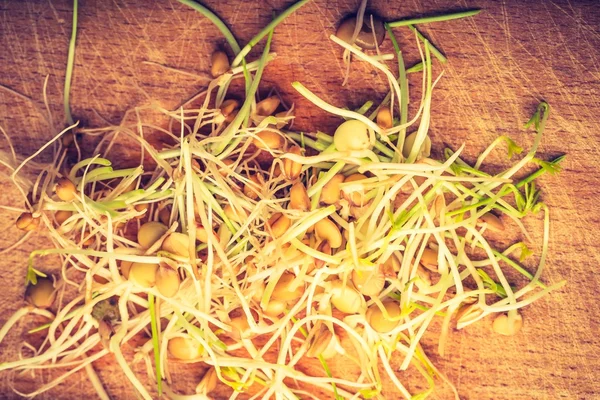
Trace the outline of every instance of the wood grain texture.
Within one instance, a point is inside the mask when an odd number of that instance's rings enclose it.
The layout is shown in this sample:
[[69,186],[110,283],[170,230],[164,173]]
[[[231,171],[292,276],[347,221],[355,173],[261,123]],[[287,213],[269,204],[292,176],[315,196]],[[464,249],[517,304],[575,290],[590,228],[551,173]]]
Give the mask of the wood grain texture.
[[[491,319],[451,335],[445,357],[436,356],[436,334],[426,337],[425,347],[441,370],[456,384],[462,399],[600,399],[600,332],[597,302],[600,284],[596,271],[600,261],[598,197],[600,145],[600,12],[597,1],[442,0],[393,2],[372,0],[368,8],[388,20],[461,8],[477,7],[486,10],[476,18],[429,25],[422,29],[450,59],[443,69],[445,74],[434,92],[431,131],[434,148],[441,149],[444,144],[456,148],[466,141],[468,158],[472,160],[498,135],[507,134],[525,146],[532,144],[532,134],[520,128],[543,98],[554,107],[540,151],[544,158],[568,153],[561,175],[543,177],[543,200],[551,207],[552,231],[545,280],[550,284],[566,278],[569,285],[524,310],[525,325],[519,336],[508,338],[491,335]],[[204,87],[205,79],[170,71],[147,62],[157,63],[199,75],[207,75],[211,50],[225,44],[215,28],[198,13],[173,1],[117,0],[81,0],[79,30],[72,96],[73,115],[90,127],[119,122],[127,109],[155,102],[168,109],[176,106]],[[5,1],[0,1],[0,84],[30,98],[31,102],[5,89],[0,90],[0,122],[22,156],[30,154],[63,127],[62,91],[71,17],[71,1]],[[340,120],[317,109],[296,94],[289,84],[296,79],[327,101],[338,106],[359,106],[367,99],[380,100],[386,92],[385,79],[363,64],[353,64],[348,86],[341,87],[343,68],[340,49],[328,39],[340,18],[356,10],[357,0],[314,0],[276,29],[272,48],[279,56],[266,70],[262,91],[276,88],[288,102],[297,104],[296,129],[331,131]],[[209,1],[203,2],[224,18],[243,44],[271,20],[273,10],[283,10],[289,1]],[[0,325],[22,304],[25,260],[32,249],[50,245],[41,235],[0,258],[0,284],[2,288]],[[97,364],[99,375],[114,399],[135,398],[132,389],[108,358]],[[76,399],[93,392],[84,374],[78,374],[39,399]],[[0,249],[7,246],[20,236],[12,224],[18,213],[0,209]],[[18,352],[16,346],[31,324],[18,324],[0,348],[0,360],[16,359]],[[0,204],[21,208],[23,202],[8,178],[2,178]],[[419,59],[413,37],[407,29],[396,29],[409,65]],[[200,368],[181,368],[175,388],[183,390],[203,374]],[[9,388],[9,374],[1,373],[0,398],[16,398]],[[54,120],[46,120],[42,98],[43,82],[48,75],[47,96]],[[534,217],[526,221],[539,245],[541,222]],[[443,386],[434,398],[449,399],[450,391]],[[30,381],[42,381],[49,376],[43,372]],[[381,50],[392,51],[388,40]],[[411,84],[419,86],[418,77],[412,77]],[[145,368],[138,364],[136,371],[143,373]],[[47,270],[54,268],[49,258]]]

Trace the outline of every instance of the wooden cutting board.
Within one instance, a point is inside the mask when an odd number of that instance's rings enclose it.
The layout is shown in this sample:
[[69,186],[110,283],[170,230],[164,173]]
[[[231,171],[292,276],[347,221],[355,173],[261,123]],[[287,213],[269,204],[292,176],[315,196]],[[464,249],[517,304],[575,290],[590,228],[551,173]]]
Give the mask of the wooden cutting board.
[[[422,29],[449,58],[434,95],[431,130],[434,148],[467,146],[467,159],[473,160],[497,135],[509,135],[527,148],[532,142],[532,133],[521,128],[542,98],[551,104],[552,112],[539,154],[546,159],[567,153],[562,174],[542,178],[543,201],[550,206],[552,221],[549,258],[544,278],[549,284],[568,279],[568,285],[524,310],[525,325],[519,335],[507,338],[491,334],[491,319],[451,334],[445,357],[436,355],[436,335],[426,338],[425,347],[436,364],[456,385],[462,399],[600,399],[600,333],[597,302],[600,280],[596,274],[600,260],[598,188],[600,149],[600,9],[596,1],[442,0],[395,2],[373,0],[368,8],[388,20],[473,7],[485,9],[477,18],[427,25]],[[74,117],[89,126],[118,124],[127,109],[154,102],[166,108],[175,107],[203,87],[209,67],[209,53],[224,42],[215,28],[198,13],[174,1],[116,0],[112,1],[82,0],[71,104]],[[63,126],[62,89],[71,21],[72,1],[0,1],[0,84],[13,91],[0,90],[0,122],[21,155],[29,155]],[[327,101],[338,106],[358,107],[366,100],[381,100],[386,90],[385,80],[365,65],[353,64],[348,85],[341,87],[343,71],[340,49],[327,39],[340,19],[356,9],[358,0],[314,0],[276,29],[272,48],[279,56],[266,70],[262,90],[276,88],[288,102],[297,104],[296,129],[331,131],[340,120],[317,109],[296,94],[289,84],[296,79]],[[226,20],[241,43],[245,43],[271,20],[273,10],[283,10],[289,1],[210,1],[204,2]],[[0,256],[1,324],[22,304],[27,254],[33,249],[50,244],[40,235],[18,249]],[[131,387],[109,361],[96,366],[102,381],[114,399],[135,398]],[[84,374],[77,374],[39,399],[79,399],[94,391]],[[8,246],[20,235],[13,225],[17,212],[0,211],[0,249]],[[26,332],[27,324],[19,324],[0,347],[0,361],[17,358],[16,344]],[[396,30],[409,65],[418,59],[414,38],[406,28]],[[2,178],[0,204],[19,207],[23,202],[7,178]],[[202,374],[199,369],[183,368],[176,388],[183,390]],[[46,75],[48,100],[56,126],[52,128],[43,116],[42,89]],[[0,398],[17,398],[9,388],[9,373],[0,374]],[[541,223],[536,217],[525,222],[534,232],[534,247],[539,250]],[[442,384],[434,399],[449,399],[452,393]],[[392,51],[388,39],[381,51]],[[418,78],[412,77],[413,88],[419,86]],[[398,398],[386,389],[389,399]],[[158,64],[186,72],[165,69]],[[54,268],[49,258],[47,268]]]

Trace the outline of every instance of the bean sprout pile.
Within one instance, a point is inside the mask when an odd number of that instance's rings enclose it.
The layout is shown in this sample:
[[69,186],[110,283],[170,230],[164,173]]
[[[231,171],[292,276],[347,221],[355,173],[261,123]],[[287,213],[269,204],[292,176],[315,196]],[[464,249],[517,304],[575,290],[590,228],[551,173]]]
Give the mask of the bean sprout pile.
[[[258,99],[259,84],[266,66],[277,56],[270,51],[274,27],[307,1],[296,2],[241,49],[223,22],[198,3],[181,0],[211,19],[223,33],[235,56],[232,62],[221,49],[212,54],[211,80],[207,88],[175,111],[148,105],[170,122],[158,127],[138,116],[135,122],[101,128],[83,128],[73,123],[25,161],[10,156],[2,161],[28,206],[15,223],[25,233],[19,243],[40,231],[51,239],[55,247],[32,252],[27,263],[27,303],[0,328],[0,342],[15,324],[33,313],[48,319],[33,331],[43,332],[45,340],[17,360],[2,360],[0,370],[20,373],[42,369],[60,370],[62,374],[29,393],[16,392],[30,398],[52,388],[84,369],[101,399],[110,398],[92,364],[110,354],[142,399],[162,396],[172,399],[207,399],[220,386],[229,385],[232,399],[242,394],[252,398],[383,398],[383,387],[393,386],[398,398],[421,399],[433,393],[440,380],[456,391],[419,345],[434,320],[439,319],[439,351],[442,355],[449,333],[492,315],[495,333],[514,336],[523,324],[520,309],[565,284],[547,286],[540,280],[548,250],[549,211],[540,199],[534,180],[546,172],[558,172],[562,158],[546,162],[535,157],[549,113],[549,106],[542,102],[527,125],[536,132],[533,147],[509,168],[493,174],[485,172],[486,157],[506,144],[510,159],[523,150],[509,138],[501,135],[471,164],[461,158],[464,146],[454,151],[445,148],[442,159],[431,158],[429,127],[434,79],[431,66],[437,50],[417,31],[415,38],[423,59],[419,67],[407,72],[391,27],[365,15],[364,2],[354,20],[330,40],[344,51],[345,62],[365,62],[387,78],[391,90],[381,104],[368,103],[354,111],[326,103],[299,82],[291,83],[298,93],[322,109],[341,118],[334,134],[292,131],[294,112],[277,94]],[[530,238],[521,220],[532,213],[543,213],[543,237],[534,273],[520,263],[533,253],[523,241],[500,250],[488,239],[499,236],[511,225]],[[208,369],[192,393],[174,391],[173,364],[196,363]],[[123,136],[138,144],[141,153],[138,167],[117,169],[110,158]],[[422,94],[417,114],[408,116],[408,72],[422,72]],[[400,376],[409,366],[422,375],[426,389],[413,394]],[[81,134],[101,138],[91,157],[85,158],[79,148]],[[357,374],[339,376],[327,363],[342,358]],[[227,90],[234,79],[245,80],[244,100],[239,100]],[[40,267],[47,255],[60,255],[61,271]],[[382,55],[378,48],[386,33],[394,43],[395,54]],[[159,149],[143,133],[148,130],[160,131],[165,138]],[[250,49],[262,40],[266,43],[258,60],[246,61]],[[309,375],[300,367],[311,359],[319,360]],[[52,152],[51,163],[35,162],[34,157]],[[147,378],[133,371],[138,363],[146,366]],[[385,62],[398,59],[398,77]],[[535,172],[524,176],[524,168],[536,164]],[[134,354],[123,349],[135,345]]]

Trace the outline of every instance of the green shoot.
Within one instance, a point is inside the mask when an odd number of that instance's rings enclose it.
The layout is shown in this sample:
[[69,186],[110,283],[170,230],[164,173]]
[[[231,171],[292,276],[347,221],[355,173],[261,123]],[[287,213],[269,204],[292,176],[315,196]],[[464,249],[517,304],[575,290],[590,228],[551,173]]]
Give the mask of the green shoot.
[[73,0],[73,6],[72,29],[69,45],[68,55],[66,68],[64,88],[63,98],[64,100],[64,110],[68,125],[73,125],[74,121],[71,114],[70,103],[70,94],[72,75],[74,66],[75,50],[77,30],[78,10],[78,0]]
[[408,25],[408,26],[416,35],[420,40],[424,43],[428,42],[431,53],[442,63],[446,63],[447,59],[440,50],[439,50],[430,42],[428,40],[425,36],[414,27],[412,25]]
[[150,315],[152,338],[155,366],[157,384],[157,388],[159,396],[163,395],[162,394],[162,384],[160,352],[160,347],[158,329],[158,323],[156,314],[154,296],[152,293],[148,293],[148,311]]
[[194,9],[210,20],[219,30],[223,35],[236,56],[240,52],[240,48],[233,34],[226,25],[217,15],[207,8],[199,3],[192,0],[177,0],[177,1]]
[[483,10],[479,9],[473,9],[475,10],[470,10],[440,15],[428,17],[417,18],[401,20],[390,22],[388,24],[391,28],[406,26],[436,22],[440,22],[463,18],[474,16],[478,14]]
[[258,42],[268,34],[272,34],[273,30],[290,15],[310,1],[311,0],[300,0],[291,6],[282,13],[275,18],[264,28],[255,36],[251,39],[247,45],[241,50],[232,63],[232,67],[236,67],[240,64],[242,60],[251,50]]

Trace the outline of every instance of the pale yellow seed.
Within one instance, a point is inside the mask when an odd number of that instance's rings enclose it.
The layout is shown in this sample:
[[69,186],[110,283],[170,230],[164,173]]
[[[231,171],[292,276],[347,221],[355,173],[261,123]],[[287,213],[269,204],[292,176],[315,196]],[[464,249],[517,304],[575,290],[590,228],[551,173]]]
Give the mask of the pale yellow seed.
[[[351,43],[356,24],[356,17],[352,17],[345,20],[341,23],[336,32],[336,36],[348,43],[357,45],[362,48],[371,50],[381,45],[385,37],[385,28],[382,20],[374,16],[373,17],[373,23],[374,27],[371,26],[371,15],[365,15],[363,21],[363,25],[359,31],[358,35],[355,39],[354,43]],[[374,30],[375,35],[372,34]]]
[[33,217],[31,213],[27,212],[23,212],[17,219],[15,223],[18,229],[25,231],[32,231],[36,229],[39,225],[40,219],[39,217]]
[[142,287],[148,288],[154,286],[156,282],[156,277],[158,268],[158,264],[140,263],[133,263],[130,268],[128,276],[128,280]]
[[351,314],[355,314],[363,311],[366,306],[364,298],[354,287],[349,281],[345,287],[341,280],[331,281],[331,302],[333,306],[343,313]]
[[274,238],[278,238],[284,235],[287,231],[291,225],[291,220],[285,215],[281,213],[275,213],[267,222],[271,233]]
[[[427,135],[421,146],[417,154],[416,160],[420,160],[420,159],[428,157],[431,153],[431,139]],[[403,154],[405,158],[408,158],[416,140],[417,130],[406,137],[403,148]]]
[[521,330],[523,323],[522,315],[518,314],[513,319],[511,323],[509,320],[508,315],[504,314],[500,314],[493,322],[492,328],[495,333],[506,336],[512,336],[516,334]]
[[[293,180],[299,177],[302,171],[302,164],[299,163],[286,158],[283,161],[284,168],[283,169],[285,175],[287,179]],[[303,152],[301,147],[297,146],[293,146],[289,149],[289,153],[296,155],[302,155]]]
[[[255,188],[255,186],[251,184],[244,184],[243,188],[243,192],[245,196],[253,200],[258,199],[260,191],[260,189]],[[263,183],[264,183],[262,177],[257,174],[249,174],[248,179],[250,180],[260,188]]]
[[276,125],[277,129],[281,129],[287,125],[290,121],[291,120],[287,118],[293,117],[293,114],[289,111],[283,111],[275,114],[275,117],[279,119],[279,120]]
[[[209,233],[207,229],[203,226],[197,223],[196,228],[196,240],[201,242],[204,243],[208,243],[209,237]],[[214,231],[215,230],[211,230],[214,237],[215,237],[216,241],[220,240]]]
[[218,377],[216,371],[214,367],[210,367],[205,373],[195,390],[196,394],[208,394],[213,391],[216,387],[218,382]]
[[318,238],[328,241],[329,245],[334,249],[340,247],[342,243],[342,235],[339,228],[333,221],[327,217],[315,223],[315,233]]
[[158,269],[156,273],[156,287],[159,292],[164,296],[168,298],[174,297],[177,293],[179,289],[180,284],[180,280],[179,273],[175,270],[167,266],[163,266],[161,265]]
[[370,306],[365,315],[367,320],[372,328],[376,331],[382,333],[386,333],[391,331],[399,325],[400,321],[397,317],[400,317],[401,312],[399,304],[393,301],[385,301],[383,305],[388,315],[388,318],[384,315],[382,310],[375,304]]
[[52,280],[47,278],[38,278],[35,285],[30,284],[27,288],[26,293],[26,300],[36,307],[39,308],[45,309],[50,307],[54,301],[56,297],[56,291],[53,284]]
[[490,212],[483,214],[479,219],[481,222],[487,225],[487,229],[498,232],[501,232],[505,230],[505,227],[503,223],[499,217],[494,214]]
[[204,353],[204,349],[200,343],[196,340],[190,337],[174,337],[169,340],[167,347],[169,352],[174,358],[187,361],[192,360],[198,359],[202,357]]
[[220,107],[221,114],[226,117],[233,113],[234,111],[240,107],[240,102],[234,99],[228,99],[223,101]]
[[307,191],[304,185],[301,181],[299,181],[293,185],[290,190],[290,197],[289,208],[297,210],[306,211],[310,209],[310,199],[308,195]]
[[393,124],[393,121],[391,112],[389,107],[381,107],[378,112],[376,119],[377,125],[383,129],[388,129],[392,128]]
[[168,230],[167,226],[159,222],[152,221],[144,224],[139,228],[137,235],[137,239],[142,248],[147,249],[149,248],[165,234]]
[[162,243],[161,247],[164,251],[184,257],[189,257],[189,239],[188,235],[182,233],[174,232],[169,235]]
[[322,188],[320,198],[320,202],[324,203],[329,205],[337,203],[340,199],[341,190],[340,189],[340,184],[344,182],[345,178],[343,174],[338,174],[333,176],[331,180]]
[[289,272],[284,272],[278,281],[271,295],[271,299],[284,302],[296,300],[300,298],[304,292],[305,288],[303,282],[297,283],[295,275]]
[[[332,248],[329,242],[327,241],[323,241],[317,248],[318,251],[325,254],[330,255],[332,254]],[[317,258],[314,258],[314,264],[315,268],[320,268],[324,266],[326,262],[322,260]]]
[[352,273],[352,282],[361,294],[372,297],[378,296],[385,286],[385,276],[381,267],[376,266],[366,270],[360,270],[354,269]]
[[169,206],[167,206],[159,210],[158,217],[158,218],[160,222],[167,226],[170,225],[170,221],[171,211]]
[[253,143],[257,148],[265,150],[277,150],[283,148],[285,142],[283,137],[277,133],[272,131],[262,131],[256,134],[257,138],[253,139]]
[[58,225],[62,225],[65,221],[73,215],[74,214],[70,211],[66,211],[60,210],[54,214],[54,217]]
[[129,261],[120,261],[120,270],[122,275],[127,279],[129,278],[129,274],[131,269],[131,267],[133,264],[133,262]]
[[287,306],[286,302],[271,299],[264,309],[263,310],[264,314],[271,317],[275,318],[283,314],[287,307]]
[[438,252],[435,250],[429,248],[425,248],[421,257],[420,262],[424,267],[431,271],[436,272],[438,271]]
[[483,312],[477,303],[473,303],[471,304],[466,304],[461,306],[456,314],[456,318],[457,324],[460,324],[468,322],[480,316]]
[[417,267],[416,274],[420,280],[428,286],[431,286],[431,277],[430,272],[426,269],[420,264]]
[[[345,198],[353,205],[361,207],[366,204],[364,196],[364,190],[360,189],[351,191],[347,190],[343,191],[342,192]],[[345,178],[344,183],[356,182],[367,179],[365,175],[357,173],[349,176]]]
[[326,359],[330,359],[338,354],[337,348],[338,342],[337,336],[328,329],[322,328],[314,337],[306,353],[306,357],[317,358],[320,356]]
[[393,254],[384,262],[383,267],[383,271],[386,277],[397,277],[398,274],[400,270],[401,264],[399,258],[395,255],[399,253],[394,253],[396,254]]
[[76,194],[77,192],[75,184],[67,178],[60,178],[57,182],[54,188],[55,192],[60,200],[68,202],[76,199]]
[[335,148],[339,151],[357,151],[370,149],[371,147],[370,139],[373,135],[371,128],[361,121],[357,120],[349,120],[342,123],[336,130],[334,134],[334,142]]
[[232,327],[231,331],[227,334],[234,339],[240,341],[238,340],[249,338],[252,334],[248,321],[245,315],[234,317],[230,319],[229,325]]
[[213,52],[211,56],[211,75],[215,78],[222,75],[229,70],[230,64],[227,56],[225,52],[218,50]]
[[238,223],[242,223],[246,221],[248,217],[248,215],[244,209],[237,208],[233,208],[230,204],[227,204],[223,209],[224,213],[227,217],[230,220]]
[[280,104],[280,99],[276,96],[271,96],[257,103],[256,108],[256,114],[260,116],[269,116],[273,114],[276,110]]

